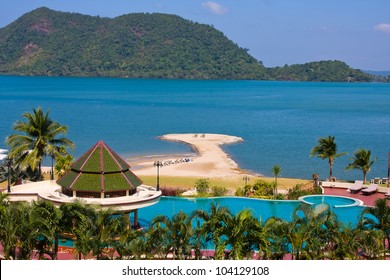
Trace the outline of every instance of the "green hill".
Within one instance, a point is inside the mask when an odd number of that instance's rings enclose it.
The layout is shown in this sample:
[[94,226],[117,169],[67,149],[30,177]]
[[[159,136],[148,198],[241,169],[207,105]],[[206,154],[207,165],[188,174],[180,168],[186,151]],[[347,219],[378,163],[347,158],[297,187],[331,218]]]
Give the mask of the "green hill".
[[31,75],[78,76],[144,77],[153,78],[228,79],[260,79],[264,77],[265,71],[263,65],[230,40],[221,32],[210,26],[189,21],[174,15],[160,14],[144,14],[140,13],[124,15],[113,19],[88,16],[79,14],[59,12],[44,8],[40,8],[24,15],[4,28],[0,29],[0,73],[5,74]]
[[7,26],[0,29],[0,74],[15,75],[74,76],[93,76],[147,78],[212,79],[249,79],[311,81],[372,81],[373,76],[351,68],[341,61],[325,61],[281,67],[265,68],[263,64],[248,54],[247,51],[228,39],[223,33],[208,25],[196,23],[174,15],[160,14],[146,14],[140,13],[124,15],[113,19],[54,11],[47,8],[40,8],[26,14]]
[[361,81],[366,82],[371,81],[375,78],[373,76],[356,69],[349,67],[346,63],[339,61],[321,61],[319,62],[313,62],[302,64],[298,64],[289,66],[269,68],[267,70],[268,76],[276,80],[305,81],[317,81],[344,82]]

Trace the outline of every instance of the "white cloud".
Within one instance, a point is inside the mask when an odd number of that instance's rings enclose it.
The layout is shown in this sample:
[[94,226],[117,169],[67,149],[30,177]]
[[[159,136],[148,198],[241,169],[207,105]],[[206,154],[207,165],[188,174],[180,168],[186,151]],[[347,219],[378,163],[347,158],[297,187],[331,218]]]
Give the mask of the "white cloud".
[[381,32],[390,34],[390,24],[384,23],[380,23],[382,24],[379,24],[375,26],[374,25],[374,30],[378,32]]
[[202,3],[202,6],[209,11],[214,14],[220,15],[228,13],[229,9],[216,2],[209,1],[207,2]]

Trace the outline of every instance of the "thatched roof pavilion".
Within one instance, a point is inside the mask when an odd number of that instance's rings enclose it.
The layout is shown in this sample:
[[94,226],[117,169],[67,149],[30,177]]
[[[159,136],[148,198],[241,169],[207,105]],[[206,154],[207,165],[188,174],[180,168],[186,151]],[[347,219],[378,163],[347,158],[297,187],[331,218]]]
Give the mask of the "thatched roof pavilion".
[[76,161],[71,166],[71,170],[57,180],[57,184],[61,186],[63,193],[69,196],[74,197],[105,198],[110,197],[128,196],[136,193],[136,188],[142,184],[142,181],[133,173],[129,170],[130,166],[108,146],[103,141],[99,141]]

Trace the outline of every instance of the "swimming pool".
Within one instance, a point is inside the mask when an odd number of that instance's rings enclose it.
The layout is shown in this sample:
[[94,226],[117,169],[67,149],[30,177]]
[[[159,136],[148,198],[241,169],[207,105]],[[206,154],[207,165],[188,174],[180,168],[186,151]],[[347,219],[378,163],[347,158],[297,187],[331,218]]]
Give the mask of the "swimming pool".
[[[158,215],[165,215],[171,218],[172,216],[181,211],[190,214],[196,209],[209,210],[211,202],[213,202],[221,206],[228,207],[231,212],[235,214],[244,209],[251,209],[255,217],[264,221],[273,216],[281,218],[287,221],[291,221],[293,212],[302,202],[299,200],[267,200],[251,198],[237,197],[198,198],[161,197],[160,202],[150,207],[139,209],[139,221],[142,227],[148,227],[152,219]],[[349,207],[332,207],[332,209],[340,221],[346,225],[353,226],[357,225],[360,218],[361,214],[365,207],[357,204],[353,201],[343,197],[330,197],[328,196],[325,203],[331,204],[331,206],[345,204]],[[315,202],[311,203],[322,203],[322,197],[312,198]]]
[[[301,197],[300,200],[267,200],[251,198],[237,197],[198,198],[165,197],[161,197],[159,202],[151,206],[139,209],[139,222],[142,227],[148,228],[153,218],[158,215],[165,215],[170,218],[181,211],[190,214],[196,209],[209,210],[211,202],[213,202],[221,206],[228,207],[231,212],[235,214],[244,209],[251,209],[255,217],[261,219],[263,222],[274,215],[287,221],[291,221],[294,210],[302,203],[317,204],[326,203],[330,205],[340,221],[351,227],[356,226],[365,207],[356,202],[357,200],[350,198],[337,196],[314,195]],[[75,243],[71,240],[63,238],[59,240],[59,246],[68,247],[73,247]]]
[[298,199],[303,202],[311,205],[322,204],[327,204],[334,208],[345,207],[360,206],[364,204],[361,200],[347,197],[330,195],[310,195],[306,196],[303,196]]

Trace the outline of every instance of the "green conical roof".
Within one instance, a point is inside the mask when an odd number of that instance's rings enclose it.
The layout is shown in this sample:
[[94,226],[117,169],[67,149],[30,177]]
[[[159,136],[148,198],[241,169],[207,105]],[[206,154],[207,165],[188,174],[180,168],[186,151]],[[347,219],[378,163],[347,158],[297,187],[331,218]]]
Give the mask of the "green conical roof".
[[142,181],[133,173],[129,170],[130,166],[108,146],[103,141],[99,141],[76,161],[71,166],[71,170],[57,181],[58,184],[68,189],[77,191],[96,192],[106,192],[130,190],[133,189],[142,184]]

